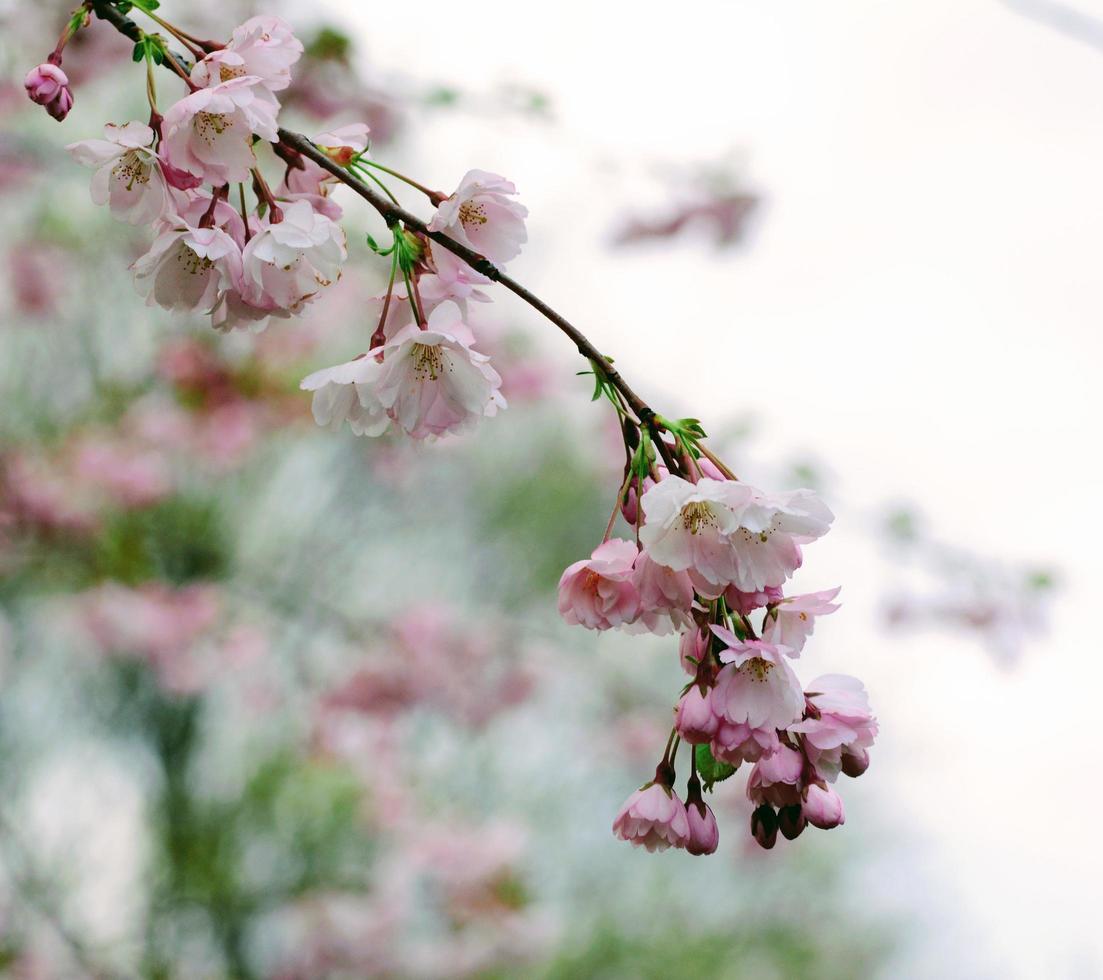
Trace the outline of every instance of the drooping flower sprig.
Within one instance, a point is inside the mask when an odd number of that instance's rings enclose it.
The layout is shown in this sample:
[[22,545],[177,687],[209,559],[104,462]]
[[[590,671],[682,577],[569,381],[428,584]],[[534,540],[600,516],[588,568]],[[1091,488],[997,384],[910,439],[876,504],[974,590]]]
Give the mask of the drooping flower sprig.
[[[809,544],[827,532],[834,516],[810,490],[771,495],[745,483],[710,449],[699,421],[659,416],[634,392],[608,358],[571,323],[502,270],[526,243],[526,213],[510,180],[472,169],[452,194],[439,193],[371,157],[369,127],[357,122],[308,138],[279,126],[280,93],[288,88],[303,47],[285,21],[262,14],[235,28],[226,44],[198,38],[160,16],[158,0],[87,0],[70,18],[53,54],[26,77],[27,94],[60,121],[74,102],[61,62],[66,41],[98,17],[134,42],[134,61],[145,63],[149,119],[107,125],[103,138],[70,144],[72,157],[93,169],[91,196],[122,221],[151,228],[151,248],[132,265],[136,285],[152,305],[206,316],[216,330],[263,330],[272,318],[294,319],[337,279],[349,254],[334,190],[344,184],[370,203],[384,220],[391,240],[366,244],[390,266],[359,356],[304,378],[317,424],[373,437],[392,430],[420,440],[462,431],[505,408],[500,376],[477,346],[470,304],[491,301],[485,287],[500,283],[552,322],[588,361],[596,399],[608,400],[619,418],[625,451],[624,474],[603,539],[590,557],[567,568],[559,584],[559,610],[568,624],[679,636],[679,659],[690,678],[674,710],[675,722],[653,779],[629,798],[613,823],[616,835],[651,850],[681,847],[693,854],[712,853],[719,842],[716,820],[702,796],[747,761],[752,835],[764,848],[799,835],[807,824],[828,829],[844,822],[843,803],[833,787],[838,775],[863,773],[877,728],[860,681],[825,674],[803,689],[792,668],[819,616],[835,611],[836,590],[794,596],[783,591]],[[395,179],[424,195],[436,210],[427,222],[403,208],[390,185]],[[154,69],[174,72],[185,90],[161,113]],[[686,803],[673,790],[681,746],[689,747]],[[145,32],[128,14],[146,14],[166,34]],[[632,539],[611,537],[619,513],[632,530]],[[278,182],[265,175],[278,164],[283,172]]]

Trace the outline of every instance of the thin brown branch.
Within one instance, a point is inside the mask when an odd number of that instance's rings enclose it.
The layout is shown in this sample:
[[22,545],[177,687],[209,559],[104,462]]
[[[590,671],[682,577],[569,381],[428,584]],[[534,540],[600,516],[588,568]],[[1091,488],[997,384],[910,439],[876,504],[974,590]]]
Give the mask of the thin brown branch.
[[[656,446],[671,473],[676,474],[682,471],[660,434],[664,427],[656,420],[656,414],[630,386],[613,365],[578,328],[524,286],[500,270],[484,256],[439,232],[430,231],[424,221],[394,202],[388,200],[332,159],[304,135],[281,128],[278,133],[282,146],[310,159],[366,200],[391,227],[401,222],[410,230],[423,234],[454,254],[477,272],[509,290],[551,322],[571,340],[581,355],[587,358],[621,396],[638,421],[652,432]],[[92,8],[98,17],[112,24],[118,31],[136,42],[142,38],[141,29],[107,0],[90,0]],[[166,64],[167,69],[179,71],[179,65]]]

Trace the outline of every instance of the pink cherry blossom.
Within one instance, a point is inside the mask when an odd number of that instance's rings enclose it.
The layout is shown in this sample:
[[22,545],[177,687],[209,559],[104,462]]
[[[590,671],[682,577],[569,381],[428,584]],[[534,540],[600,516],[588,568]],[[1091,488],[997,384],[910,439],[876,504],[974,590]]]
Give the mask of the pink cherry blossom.
[[710,807],[701,799],[686,803],[686,809],[688,828],[688,839],[685,845],[686,850],[693,855],[707,855],[715,852],[719,843],[719,834],[716,819]]
[[845,809],[841,798],[832,786],[822,787],[814,782],[806,788],[802,807],[802,811],[807,822],[820,829],[830,829],[845,823]]
[[754,762],[777,751],[780,745],[776,729],[767,727],[753,728],[745,723],[734,724],[725,720],[721,720],[710,743],[710,750],[715,758],[730,765],[738,767],[743,761]]
[[770,586],[759,591],[749,592],[743,592],[730,585],[723,593],[727,606],[734,612],[743,615],[748,615],[755,610],[780,601],[783,597],[780,587]]
[[242,256],[242,299],[259,311],[298,313],[307,302],[336,279],[347,255],[344,232],[335,222],[313,210],[306,201],[295,201],[284,210],[282,220],[276,223],[265,222],[244,248]]
[[834,612],[840,607],[831,601],[838,595],[840,588],[786,598],[774,603],[766,614],[763,626],[762,638],[772,643],[785,645],[793,651],[793,655],[799,654],[814,629],[816,617]]
[[776,752],[759,760],[753,768],[747,784],[747,798],[759,805],[766,803],[779,807],[799,804],[801,800],[801,784],[804,762],[802,754],[786,745],[781,745]]
[[382,354],[383,370],[371,386],[371,395],[401,428],[416,439],[466,430],[481,418],[495,415],[506,403],[500,392],[501,378],[490,365],[488,356],[474,351],[455,335],[467,329],[454,303],[444,303],[431,313],[426,331],[412,325],[404,329],[383,347],[368,353],[372,356]]
[[601,544],[594,550],[590,559],[577,562],[568,567],[561,577],[558,588],[558,608],[566,623],[601,630],[613,628],[634,621],[639,614],[639,597],[632,580],[633,564],[638,552],[634,543],[621,539],[613,538]]
[[[312,407],[313,416],[317,424],[337,431],[346,420],[355,435],[379,436],[390,426],[390,418],[378,403],[371,399],[371,384],[382,370],[382,366],[371,357],[365,355],[352,361],[314,372],[300,383],[300,389],[314,392]],[[360,391],[364,391],[365,401],[361,400]]]
[[769,495],[750,486],[750,495],[737,514],[738,529],[730,535],[735,550],[737,572],[729,582],[743,592],[754,592],[769,587],[781,586],[796,568],[800,567],[802,558],[800,545],[812,541],[826,533],[833,519],[832,513],[811,490],[801,490]]
[[879,727],[872,714],[864,685],[855,678],[844,675],[832,674],[816,678],[809,686],[808,700],[818,714],[818,718],[811,715],[798,723],[789,726],[789,730],[803,735],[805,753],[821,778],[833,782],[847,765],[860,773],[868,766],[868,754],[864,751],[872,746]]
[[45,106],[54,101],[63,90],[68,88],[69,80],[65,72],[57,65],[50,63],[43,63],[30,70],[25,77],[24,85],[30,99],[37,104]]
[[712,706],[711,693],[707,688],[703,690],[701,684],[693,683],[679,701],[675,713],[675,727],[683,740],[689,744],[708,744],[717,731],[720,721]]
[[271,92],[287,89],[291,81],[291,66],[298,61],[304,50],[302,43],[295,37],[289,25],[279,17],[268,15],[254,16],[233,30],[230,42],[223,48],[209,54],[194,66],[191,76],[193,83],[201,87],[210,87],[244,76],[255,77]]
[[799,681],[788,663],[784,648],[758,641],[741,641],[723,627],[713,626],[711,631],[728,645],[719,658],[727,664],[719,673],[712,697],[715,712],[732,724],[745,723],[752,728],[785,728],[802,718],[804,703],[804,694]]
[[653,561],[646,551],[641,551],[636,561],[633,580],[640,597],[641,613],[636,625],[641,632],[645,630],[660,635],[665,635],[691,626],[693,622],[690,612],[694,599],[693,585],[687,573],[676,571]]
[[644,524],[639,533],[640,541],[653,561],[677,571],[692,569],[708,582],[724,588],[739,574],[735,550],[728,536],[739,529],[737,513],[751,498],[752,488],[739,483],[703,478],[696,483],[669,475],[645,492],[640,502],[644,513]]
[[158,236],[150,250],[133,264],[136,287],[149,301],[170,310],[209,312],[219,300],[221,291],[231,286],[240,276],[241,254],[237,244],[221,229],[184,227],[167,231]]
[[636,846],[643,846],[650,852],[666,850],[670,846],[684,848],[689,841],[689,824],[685,806],[673,790],[657,782],[652,782],[634,792],[622,806],[613,823],[613,832],[619,839],[627,841]]
[[429,230],[441,232],[475,250],[496,264],[507,262],[518,255],[527,237],[524,221],[528,213],[527,208],[509,198],[517,193],[513,183],[500,176],[480,170],[472,170],[467,173],[454,193],[440,204],[429,226]]
[[131,122],[121,126],[105,125],[104,140],[86,140],[70,144],[66,149],[80,164],[97,168],[91,183],[91,198],[98,205],[108,204],[113,216],[133,225],[149,224],[166,212],[172,203],[170,191],[153,148],[154,132],[150,127],[139,122]]
[[162,150],[171,165],[215,185],[249,180],[251,170],[257,163],[253,148],[254,134],[273,143],[278,139],[276,117],[278,104],[270,92],[249,75],[193,92],[170,107],[164,115]]

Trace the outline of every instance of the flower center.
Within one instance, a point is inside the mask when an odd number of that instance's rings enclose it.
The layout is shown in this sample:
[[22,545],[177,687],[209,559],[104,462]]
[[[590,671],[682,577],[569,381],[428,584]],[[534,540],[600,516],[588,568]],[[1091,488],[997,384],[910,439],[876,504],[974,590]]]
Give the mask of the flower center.
[[438,380],[445,370],[443,355],[438,345],[414,344],[412,351],[414,363],[414,379],[421,382]]
[[207,257],[202,257],[187,247],[183,247],[178,250],[176,257],[177,261],[183,265],[185,271],[191,275],[204,274],[214,267],[214,261]]
[[753,658],[741,665],[740,669],[749,680],[756,683],[765,683],[768,679],[769,673],[774,666],[774,664],[761,658]]
[[695,535],[699,533],[702,527],[717,529],[718,525],[715,515],[707,502],[699,501],[687,504],[681,511],[681,519],[683,528]]
[[226,114],[218,113],[198,112],[195,117],[193,125],[196,133],[208,146],[212,146],[216,137],[223,135],[228,128],[232,127],[233,121]]
[[219,74],[221,82],[225,82],[234,78],[245,76],[245,68],[242,66],[229,66],[222,63],[219,67]]
[[459,214],[461,222],[465,225],[485,225],[488,220],[484,206],[473,201],[466,201],[459,207]]
[[123,155],[112,169],[112,176],[121,182],[126,182],[126,191],[132,191],[136,183],[143,185],[149,182],[152,168],[146,163],[136,150],[132,149]]
[[767,543],[775,531],[778,530],[779,522],[776,516],[768,528],[759,532],[753,532],[744,527],[738,528],[736,533],[742,538],[745,543],[749,544],[757,542],[763,544]]

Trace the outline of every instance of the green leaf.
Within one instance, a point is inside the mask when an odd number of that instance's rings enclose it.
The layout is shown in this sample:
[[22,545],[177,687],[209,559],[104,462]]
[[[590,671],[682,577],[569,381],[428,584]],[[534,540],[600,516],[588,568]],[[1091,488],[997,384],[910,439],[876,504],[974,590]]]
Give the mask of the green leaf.
[[393,244],[385,250],[379,246],[371,235],[366,235],[366,242],[369,248],[377,255],[384,256],[391,254],[394,248]]
[[735,773],[735,767],[719,761],[714,758],[708,745],[700,744],[695,747],[695,759],[698,772],[705,790],[711,792],[714,784],[723,781]]

